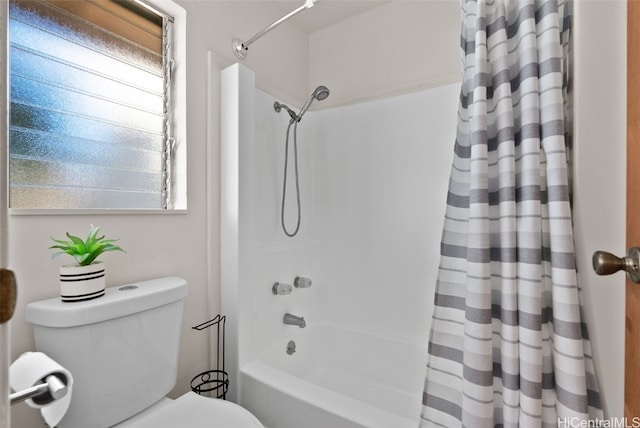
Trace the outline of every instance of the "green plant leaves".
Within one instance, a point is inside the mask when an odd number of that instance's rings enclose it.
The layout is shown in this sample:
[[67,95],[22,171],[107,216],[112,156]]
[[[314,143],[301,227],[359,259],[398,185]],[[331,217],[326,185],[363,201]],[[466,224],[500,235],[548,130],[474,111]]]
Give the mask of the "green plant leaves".
[[91,224],[91,228],[86,240],[84,240],[67,232],[66,235],[70,241],[60,240],[50,237],[58,245],[53,245],[48,249],[59,249],[60,251],[53,254],[52,259],[57,257],[63,254],[67,254],[73,257],[80,266],[88,265],[95,261],[98,256],[107,251],[124,251],[120,246],[112,244],[118,240],[110,239],[104,239],[106,236],[97,237],[101,227],[95,227]]

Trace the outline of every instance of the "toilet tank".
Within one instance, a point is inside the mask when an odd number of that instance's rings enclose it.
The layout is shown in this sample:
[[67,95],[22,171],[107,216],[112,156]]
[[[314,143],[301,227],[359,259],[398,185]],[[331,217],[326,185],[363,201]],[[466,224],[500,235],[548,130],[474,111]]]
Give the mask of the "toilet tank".
[[67,413],[58,426],[60,428],[106,428],[132,416],[162,399],[176,384],[178,358],[184,301],[187,295],[187,282],[178,277],[164,277],[116,287],[107,287],[104,297],[84,302],[63,302],[58,298],[30,303],[26,309],[26,320],[33,324],[36,349],[48,355],[70,371],[74,380],[71,402]]

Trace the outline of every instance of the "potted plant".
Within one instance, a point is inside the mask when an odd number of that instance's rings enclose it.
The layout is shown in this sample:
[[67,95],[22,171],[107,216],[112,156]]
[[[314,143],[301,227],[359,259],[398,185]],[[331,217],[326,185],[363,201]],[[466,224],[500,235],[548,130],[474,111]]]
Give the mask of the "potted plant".
[[103,236],[97,237],[101,227],[91,226],[88,237],[84,240],[67,232],[68,241],[51,238],[56,244],[48,248],[62,250],[52,255],[52,259],[66,253],[75,259],[76,263],[60,266],[60,291],[62,302],[72,302],[88,300],[103,296],[105,292],[105,266],[103,262],[95,260],[103,253],[109,251],[125,251],[120,247],[114,244],[117,240],[107,239]]

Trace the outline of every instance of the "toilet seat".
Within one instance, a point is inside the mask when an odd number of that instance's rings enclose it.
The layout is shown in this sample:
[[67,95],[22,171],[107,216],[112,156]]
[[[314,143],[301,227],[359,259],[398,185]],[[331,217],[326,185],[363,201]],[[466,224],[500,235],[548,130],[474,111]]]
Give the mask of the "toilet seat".
[[132,428],[246,428],[264,428],[257,418],[247,410],[236,404],[223,400],[204,397],[192,392],[188,392],[177,399],[142,418],[132,425]]

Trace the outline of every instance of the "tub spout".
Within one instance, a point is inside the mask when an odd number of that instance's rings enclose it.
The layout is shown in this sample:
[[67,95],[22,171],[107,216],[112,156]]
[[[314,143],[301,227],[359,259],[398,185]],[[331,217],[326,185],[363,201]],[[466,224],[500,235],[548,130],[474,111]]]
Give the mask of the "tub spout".
[[298,326],[300,328],[304,328],[306,327],[306,323],[303,317],[299,317],[288,313],[286,313],[283,318],[284,325],[285,324]]

